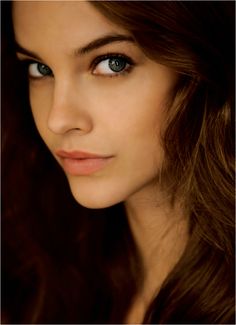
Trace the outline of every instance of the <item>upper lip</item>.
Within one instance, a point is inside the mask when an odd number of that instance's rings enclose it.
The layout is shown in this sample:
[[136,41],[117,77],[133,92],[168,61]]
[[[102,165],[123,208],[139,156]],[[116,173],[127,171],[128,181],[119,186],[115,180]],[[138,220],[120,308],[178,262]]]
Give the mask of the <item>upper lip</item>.
[[55,154],[61,158],[78,159],[89,159],[104,158],[108,158],[112,156],[105,156],[92,153],[81,151],[73,151],[57,150]]

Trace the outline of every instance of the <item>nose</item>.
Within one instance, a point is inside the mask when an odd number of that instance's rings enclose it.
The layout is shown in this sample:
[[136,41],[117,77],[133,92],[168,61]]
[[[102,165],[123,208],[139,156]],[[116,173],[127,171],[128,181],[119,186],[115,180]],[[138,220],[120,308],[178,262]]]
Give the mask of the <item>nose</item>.
[[63,134],[68,132],[72,130],[79,130],[81,134],[91,132],[93,125],[91,116],[86,108],[86,102],[85,97],[82,93],[82,91],[78,91],[78,88],[75,82],[67,80],[63,80],[57,81],[55,79],[52,102],[48,117],[48,127],[53,133],[58,134]]

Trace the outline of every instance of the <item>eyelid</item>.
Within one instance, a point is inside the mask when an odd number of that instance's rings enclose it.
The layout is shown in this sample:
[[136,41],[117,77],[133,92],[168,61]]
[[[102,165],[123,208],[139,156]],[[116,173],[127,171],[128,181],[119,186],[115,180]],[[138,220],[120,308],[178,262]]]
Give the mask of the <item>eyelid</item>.
[[27,63],[25,64],[29,63],[27,64],[34,63],[44,64],[47,65],[42,61],[31,57],[25,56],[27,55],[16,52],[16,57],[18,62],[23,63]]
[[91,64],[91,68],[92,66],[97,64],[103,60],[114,57],[119,57],[124,58],[126,59],[128,63],[133,64],[134,64],[134,62],[130,57],[125,54],[120,53],[110,52],[111,53],[106,53],[98,56],[94,59],[93,60]]
[[99,63],[108,59],[115,58],[121,58],[125,59],[130,66],[134,66],[135,64],[134,60],[125,54],[112,52],[111,53],[107,53],[102,55],[97,56],[92,62],[90,65],[90,70],[92,70],[93,71]]
[[[99,63],[108,59],[115,58],[121,58],[127,61],[127,63],[131,66],[128,68],[131,68],[136,65],[135,61],[129,56],[125,54],[121,53],[113,52],[109,52],[98,56],[94,58],[89,66],[89,70],[93,71]],[[42,61],[31,58],[25,57],[27,58],[19,58],[18,56],[18,61],[25,66],[25,68],[29,69],[30,64],[41,64],[46,66],[52,71],[50,67]],[[40,77],[32,77],[27,70],[28,77],[31,79],[35,80],[39,80],[44,78],[53,77],[53,72],[52,75],[47,75]],[[102,75],[96,74],[98,76],[102,76],[106,77],[110,76],[117,76],[124,73],[125,72],[127,72],[127,70],[122,73],[123,72],[119,72],[111,74],[106,74]]]
[[35,77],[29,74],[29,66],[32,64],[39,64],[47,66],[51,71],[52,71],[50,67],[44,63],[40,61],[30,58],[19,58],[18,56],[18,61],[19,61],[22,66],[23,64],[23,68],[27,69],[27,75],[29,79],[35,80],[39,80],[44,78],[53,77],[53,72],[52,75],[44,75],[37,77]]

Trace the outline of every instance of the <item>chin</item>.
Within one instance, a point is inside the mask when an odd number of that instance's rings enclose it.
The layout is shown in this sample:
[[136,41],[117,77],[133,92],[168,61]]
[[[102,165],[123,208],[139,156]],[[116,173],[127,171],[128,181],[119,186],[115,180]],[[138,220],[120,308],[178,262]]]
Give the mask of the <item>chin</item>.
[[110,207],[119,203],[123,201],[123,200],[116,198],[110,194],[110,195],[103,192],[104,193],[90,193],[89,195],[80,191],[81,192],[75,190],[71,188],[71,192],[75,200],[81,205],[86,208],[91,209],[102,209]]
[[119,202],[112,200],[108,200],[96,198],[89,197],[83,198],[82,197],[72,193],[73,196],[77,203],[78,203],[82,206],[89,209],[102,209],[110,207],[118,203],[120,203]]

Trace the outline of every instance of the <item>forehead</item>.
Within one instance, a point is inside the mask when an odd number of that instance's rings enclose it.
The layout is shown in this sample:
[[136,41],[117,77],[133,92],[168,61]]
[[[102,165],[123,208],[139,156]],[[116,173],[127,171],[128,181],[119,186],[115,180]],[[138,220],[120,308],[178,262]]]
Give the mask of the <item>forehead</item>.
[[27,44],[36,49],[38,45],[42,46],[43,44],[49,46],[57,47],[58,40],[65,47],[70,48],[75,41],[78,44],[88,43],[87,41],[99,37],[103,34],[122,32],[128,33],[123,29],[116,25],[115,25],[106,18],[87,1],[13,1],[13,22],[16,39],[21,45]]

